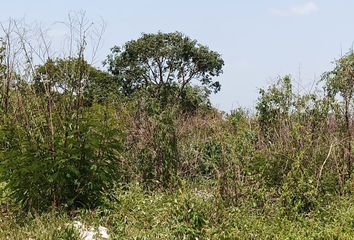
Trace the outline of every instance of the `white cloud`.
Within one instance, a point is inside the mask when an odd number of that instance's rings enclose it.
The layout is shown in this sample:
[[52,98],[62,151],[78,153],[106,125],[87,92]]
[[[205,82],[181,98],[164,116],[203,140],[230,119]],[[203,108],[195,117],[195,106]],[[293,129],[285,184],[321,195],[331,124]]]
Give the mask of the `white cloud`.
[[271,13],[275,15],[282,16],[300,16],[310,14],[318,11],[319,7],[318,6],[315,2],[311,1],[301,5],[293,5],[288,8],[284,9],[270,9]]

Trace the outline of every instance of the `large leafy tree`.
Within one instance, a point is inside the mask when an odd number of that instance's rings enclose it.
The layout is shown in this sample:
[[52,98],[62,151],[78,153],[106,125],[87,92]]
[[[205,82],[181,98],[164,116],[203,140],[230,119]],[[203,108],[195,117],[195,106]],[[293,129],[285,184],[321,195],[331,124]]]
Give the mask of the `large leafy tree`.
[[209,48],[200,44],[179,32],[169,33],[159,33],[155,34],[144,34],[139,39],[130,41],[120,48],[116,46],[112,48],[112,52],[108,57],[106,61],[109,70],[121,86],[121,90],[125,95],[129,95],[140,89],[148,89],[152,91],[158,99],[166,98],[166,94],[173,94],[178,99],[183,99],[186,95],[186,91],[192,82],[203,86],[207,93],[216,92],[220,91],[220,83],[212,78],[218,76],[222,73],[224,62],[219,53],[209,50]]

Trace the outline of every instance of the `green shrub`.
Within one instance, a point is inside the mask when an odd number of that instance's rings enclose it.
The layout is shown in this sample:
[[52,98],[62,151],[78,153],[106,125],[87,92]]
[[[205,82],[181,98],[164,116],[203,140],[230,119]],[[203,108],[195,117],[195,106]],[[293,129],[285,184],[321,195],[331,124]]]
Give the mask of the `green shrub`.
[[289,214],[306,214],[313,210],[317,205],[319,201],[316,187],[315,182],[308,173],[306,169],[303,169],[298,159],[293,164],[291,171],[288,174],[282,189],[281,196],[282,201],[285,212],[289,217]]
[[[2,159],[0,163],[0,173],[1,181],[5,182],[6,186],[12,197],[26,209],[33,209],[44,210],[50,207],[61,207],[98,206],[101,192],[110,188],[115,181],[119,179],[119,154],[122,150],[123,133],[113,115],[113,109],[96,105],[83,112],[80,121],[77,125],[70,119],[63,123],[62,128],[58,128],[53,138],[53,143],[46,135],[41,135],[38,129],[29,130],[35,133],[27,132],[26,128],[18,124],[3,126],[0,133],[2,141]],[[37,140],[36,132],[39,136]]]

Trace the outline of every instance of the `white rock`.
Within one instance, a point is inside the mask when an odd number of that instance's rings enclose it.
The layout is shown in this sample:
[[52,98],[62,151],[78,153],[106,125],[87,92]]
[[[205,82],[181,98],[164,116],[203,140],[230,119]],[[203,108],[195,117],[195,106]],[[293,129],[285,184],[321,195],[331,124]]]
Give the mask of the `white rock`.
[[102,226],[99,226],[98,228],[98,232],[92,227],[88,227],[88,228],[82,223],[78,221],[74,221],[73,224],[74,228],[79,232],[80,236],[83,240],[94,240],[96,239],[95,236],[99,236],[101,240],[102,239],[109,239],[108,229]]
[[108,230],[106,227],[101,226],[100,225],[98,229],[100,236],[101,234],[101,238],[108,239],[109,239]]

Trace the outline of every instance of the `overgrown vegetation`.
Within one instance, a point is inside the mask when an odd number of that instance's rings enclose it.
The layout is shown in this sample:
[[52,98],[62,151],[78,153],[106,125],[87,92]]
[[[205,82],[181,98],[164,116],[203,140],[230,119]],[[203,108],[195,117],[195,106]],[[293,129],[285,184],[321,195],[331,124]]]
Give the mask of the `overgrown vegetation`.
[[255,112],[240,108],[226,114],[210,106],[209,93],[220,90],[220,84],[215,78],[221,74],[224,63],[220,55],[180,33],[143,34],[141,38],[129,42],[122,47],[114,47],[105,62],[106,71],[97,68],[87,60],[87,49],[97,49],[96,45],[91,46],[88,40],[101,31],[87,22],[83,15],[69,18],[69,52],[62,55],[52,55],[44,33],[40,30],[39,39],[30,39],[29,29],[12,20],[3,29],[0,48],[0,189],[0,237],[4,239],[78,239],[78,233],[67,223],[77,218],[93,225],[105,224],[115,239],[354,239],[353,173],[353,110],[354,54],[350,52],[336,62],[333,70],[324,74],[315,91],[304,94],[296,94],[292,86],[292,76],[284,76],[267,88],[261,89]]

